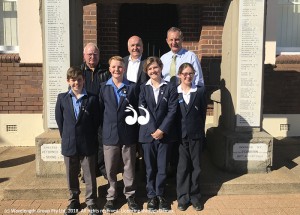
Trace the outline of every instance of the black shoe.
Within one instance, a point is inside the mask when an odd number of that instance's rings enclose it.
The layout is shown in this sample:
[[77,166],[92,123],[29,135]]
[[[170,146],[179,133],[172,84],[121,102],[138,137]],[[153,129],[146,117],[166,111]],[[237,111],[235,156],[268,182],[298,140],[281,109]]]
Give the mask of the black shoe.
[[203,207],[201,203],[199,202],[194,202],[196,203],[192,203],[193,207],[196,211],[200,211],[203,210]]
[[169,204],[167,202],[164,197],[160,196],[158,196],[159,205],[159,209],[165,211],[169,211],[171,209]]
[[106,204],[104,206],[104,211],[105,209],[108,213],[112,213],[116,211],[115,204],[114,205],[114,200],[107,200]]
[[67,207],[67,209],[66,209],[64,214],[67,215],[73,215],[78,213],[80,208],[80,202],[75,200],[73,200]]
[[89,211],[89,215],[99,215],[100,214],[100,210],[98,208],[96,204],[93,204],[88,206]]
[[139,210],[138,205],[135,201],[135,198],[131,196],[127,198],[127,201],[129,210],[132,210],[134,212],[138,212]]
[[158,202],[156,197],[152,197],[154,198],[150,198],[148,201],[147,206],[147,210],[154,211],[158,209]]
[[178,210],[183,211],[185,211],[188,207],[190,205],[186,204],[178,203]]

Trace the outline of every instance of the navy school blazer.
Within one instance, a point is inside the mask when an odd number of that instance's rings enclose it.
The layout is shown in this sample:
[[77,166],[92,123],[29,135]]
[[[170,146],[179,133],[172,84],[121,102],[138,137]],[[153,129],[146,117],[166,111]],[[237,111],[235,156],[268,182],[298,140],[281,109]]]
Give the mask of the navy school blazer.
[[103,128],[103,133],[102,137],[104,145],[131,144],[136,144],[138,140],[138,125],[139,124],[135,123],[131,125],[127,124],[125,120],[127,116],[133,116],[133,111],[125,111],[131,105],[136,111],[137,109],[138,98],[136,84],[125,79],[123,82],[125,86],[122,90],[123,96],[120,96],[119,105],[117,102],[113,87],[110,85],[106,85],[107,81],[101,84],[99,97],[100,103],[100,114],[103,115],[103,122],[102,120]]
[[[139,107],[142,106],[147,109],[150,115],[150,119],[148,123],[144,125],[140,125],[139,134],[139,142],[144,143],[149,143],[155,140],[152,138],[151,133],[155,132],[158,128],[164,132],[164,137],[159,141],[162,143],[169,143],[178,141],[177,135],[176,123],[176,115],[178,100],[177,102],[178,95],[176,87],[173,85],[168,83],[161,86],[159,92],[158,101],[156,105],[154,96],[153,89],[150,85],[142,84],[140,89],[139,100]],[[145,112],[140,108],[140,114],[145,116]]]
[[79,114],[76,121],[71,95],[67,92],[58,95],[55,110],[55,117],[62,140],[62,155],[67,156],[72,156],[77,155],[88,156],[96,154],[98,141],[97,140],[98,129],[100,122],[99,105],[99,101],[98,96],[92,94],[88,92],[83,98]]
[[179,125],[180,130],[179,133],[181,134],[181,138],[183,138],[187,135],[189,139],[202,139],[202,141],[205,137],[205,125],[207,105],[206,95],[206,91],[204,86],[197,86],[197,91],[195,92],[191,92],[189,104],[188,104],[186,108],[182,93],[179,93],[178,99],[179,107],[178,105],[179,118],[178,116],[179,122],[180,127]]

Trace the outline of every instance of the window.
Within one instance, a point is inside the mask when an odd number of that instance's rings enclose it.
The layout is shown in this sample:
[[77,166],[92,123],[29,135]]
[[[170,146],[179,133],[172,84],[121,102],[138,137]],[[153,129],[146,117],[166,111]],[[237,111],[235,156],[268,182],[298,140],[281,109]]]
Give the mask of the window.
[[18,36],[17,15],[17,0],[0,0],[0,53],[17,53],[19,52],[18,41]]
[[278,0],[278,11],[277,36],[277,54],[282,54],[286,53],[288,54],[295,53],[299,53],[300,51],[300,0]]

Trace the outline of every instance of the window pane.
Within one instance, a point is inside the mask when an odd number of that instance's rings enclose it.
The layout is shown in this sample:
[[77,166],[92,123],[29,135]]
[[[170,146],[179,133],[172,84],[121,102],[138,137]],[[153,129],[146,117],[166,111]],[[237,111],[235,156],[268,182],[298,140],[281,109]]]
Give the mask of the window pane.
[[0,51],[2,52],[17,51],[18,49],[18,38],[17,17],[17,4],[16,0],[0,0]]

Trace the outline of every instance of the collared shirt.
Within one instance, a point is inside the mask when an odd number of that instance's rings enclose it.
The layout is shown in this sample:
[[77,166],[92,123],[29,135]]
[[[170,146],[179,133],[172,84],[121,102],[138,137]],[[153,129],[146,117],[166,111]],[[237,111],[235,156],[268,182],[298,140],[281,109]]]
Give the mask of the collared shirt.
[[76,120],[78,119],[78,117],[80,110],[83,98],[83,97],[87,95],[87,93],[85,89],[83,87],[83,89],[78,99],[76,97],[73,91],[71,90],[70,89],[68,93],[71,95],[73,106],[74,111]]
[[109,85],[113,87],[115,96],[118,104],[119,104],[120,98],[122,96],[126,97],[127,93],[128,93],[127,90],[126,86],[129,86],[129,83],[127,79],[123,79],[123,80],[119,88],[115,85],[111,77],[107,82],[106,85]]
[[197,91],[197,87],[193,84],[190,90],[186,93],[182,90],[181,86],[180,84],[177,88],[177,92],[179,93],[182,93],[183,97],[184,100],[187,105],[188,105],[190,100],[190,96],[192,92],[196,92]]
[[[195,70],[195,75],[193,81],[194,85],[204,86],[204,81],[201,66],[197,56],[196,57],[195,53],[182,48],[176,55],[177,55],[176,60],[176,75],[178,72],[178,70],[181,64],[186,63],[191,63],[193,66]],[[172,56],[175,54],[171,51],[169,51],[169,52],[161,56],[161,60],[163,64],[162,77],[163,75],[164,80],[169,81],[170,81],[170,69],[172,60]]]
[[141,56],[137,59],[135,60],[131,58],[131,57],[130,55],[128,61],[127,74],[126,72],[127,76],[127,79],[132,82],[137,83],[137,80],[138,72],[141,60]]
[[153,91],[156,104],[157,104],[159,93],[160,87],[165,84],[167,84],[167,82],[165,80],[161,79],[161,83],[160,83],[158,88],[155,88],[152,83],[150,78],[146,83],[145,85],[150,85],[152,87]]

